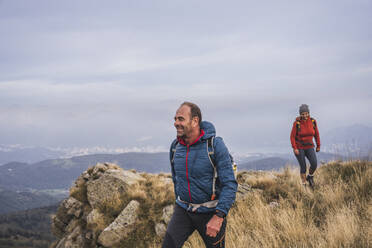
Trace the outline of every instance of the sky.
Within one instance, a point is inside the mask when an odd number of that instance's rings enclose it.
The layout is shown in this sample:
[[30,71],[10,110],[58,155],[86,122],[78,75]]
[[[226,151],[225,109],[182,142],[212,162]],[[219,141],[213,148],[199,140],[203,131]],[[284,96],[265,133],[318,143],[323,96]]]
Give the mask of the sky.
[[176,133],[172,122],[178,106],[186,100],[200,105],[204,119],[212,122],[230,150],[237,152],[262,152],[270,150],[290,150],[289,134],[301,103],[310,105],[310,113],[317,121],[321,136],[334,128],[359,123],[372,126],[372,14],[372,2],[367,0],[313,1],[201,1],[159,0],[155,1],[129,0],[113,1],[83,0],[0,0],[0,144],[19,144],[29,146],[70,147],[143,147],[149,150],[167,150]]

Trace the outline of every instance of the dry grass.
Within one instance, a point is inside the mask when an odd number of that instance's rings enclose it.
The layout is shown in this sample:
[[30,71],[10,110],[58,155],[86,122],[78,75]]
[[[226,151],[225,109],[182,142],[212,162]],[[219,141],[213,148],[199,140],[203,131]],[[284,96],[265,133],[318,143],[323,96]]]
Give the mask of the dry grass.
[[70,195],[81,202],[86,203],[88,203],[87,194],[87,188],[85,184],[77,186],[78,185],[76,185],[70,188]]
[[[301,187],[297,169],[286,168],[283,172],[275,174],[271,173],[261,174],[253,173],[249,176],[239,176],[240,183],[248,183],[254,188],[261,189],[250,194],[243,200],[236,203],[230,211],[228,221],[226,247],[232,248],[251,247],[343,247],[372,247],[372,162],[351,161],[349,162],[334,162],[320,168],[317,172],[315,177],[317,185],[314,191]],[[200,237],[195,232],[185,244],[184,247],[205,247]],[[270,207],[271,200],[279,203],[279,207]]]
[[101,213],[105,213],[106,217],[107,217],[112,221],[116,218],[130,201],[131,200],[127,198],[129,197],[123,197],[121,193],[117,192],[113,192],[110,196],[109,198],[105,197],[104,196],[97,208]]
[[[372,247],[372,162],[351,161],[349,162],[333,162],[319,168],[315,176],[316,186],[314,190],[303,187],[300,183],[298,168],[286,168],[280,172],[241,172],[238,177],[239,183],[249,184],[253,190],[242,199],[235,203],[228,216],[226,247],[233,248],[256,247],[318,247],[322,248],[351,247]],[[129,201],[136,200],[140,202],[139,225],[129,238],[120,243],[119,247],[161,247],[162,239],[155,235],[155,224],[161,222],[162,211],[164,207],[174,203],[173,183],[171,182],[169,174],[140,174],[146,179],[132,186],[125,197],[105,203],[107,209],[99,209],[103,213],[109,213],[109,219],[103,221],[98,229],[102,228],[119,214]],[[196,231],[184,245],[185,248],[194,248],[205,247]],[[273,201],[279,204],[276,208],[269,205]],[[73,192],[77,195],[84,192]]]

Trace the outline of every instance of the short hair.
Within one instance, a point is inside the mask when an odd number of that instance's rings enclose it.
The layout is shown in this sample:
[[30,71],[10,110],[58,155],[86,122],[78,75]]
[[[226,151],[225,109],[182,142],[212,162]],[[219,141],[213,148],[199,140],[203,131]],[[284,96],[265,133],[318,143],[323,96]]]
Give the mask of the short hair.
[[199,127],[202,121],[202,116],[200,108],[195,104],[190,102],[188,102],[186,101],[181,104],[181,107],[185,105],[190,107],[191,116],[191,120],[194,117],[198,117],[199,121]]

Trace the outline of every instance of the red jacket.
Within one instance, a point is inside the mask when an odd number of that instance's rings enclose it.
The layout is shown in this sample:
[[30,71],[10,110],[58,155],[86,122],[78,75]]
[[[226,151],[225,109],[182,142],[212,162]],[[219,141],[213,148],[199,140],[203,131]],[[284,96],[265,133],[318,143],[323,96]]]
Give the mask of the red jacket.
[[[314,147],[313,138],[314,136],[315,138],[317,147],[320,147],[320,140],[319,133],[315,119],[310,118],[310,117],[306,120],[302,119],[301,117],[297,117],[293,124],[293,125],[290,137],[291,142],[293,149],[307,149],[312,148]],[[297,122],[299,122],[299,129],[298,131]],[[314,125],[313,123],[314,120]]]

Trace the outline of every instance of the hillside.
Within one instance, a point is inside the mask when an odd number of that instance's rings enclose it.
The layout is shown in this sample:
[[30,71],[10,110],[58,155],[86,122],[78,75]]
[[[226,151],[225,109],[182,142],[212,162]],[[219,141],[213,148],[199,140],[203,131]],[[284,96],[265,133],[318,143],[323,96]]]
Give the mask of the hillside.
[[19,192],[2,189],[0,187],[0,214],[35,208],[45,206],[52,205],[61,200],[61,198],[53,197],[49,195],[41,193],[35,192],[36,193],[30,192]]
[[1,165],[15,161],[19,162],[30,163],[35,163],[39,161],[61,157],[63,154],[62,152],[54,151],[50,149],[41,147],[28,147],[8,146],[0,144],[0,165]]
[[[280,172],[241,172],[238,176],[239,188],[236,201],[228,217],[227,247],[239,248],[246,247],[371,247],[372,240],[372,162],[353,161],[351,162],[332,162],[321,167],[316,174],[316,186],[314,191],[299,184],[298,170],[286,169]],[[71,247],[72,245],[94,247],[99,244],[109,247],[159,247],[172,211],[172,203],[174,199],[172,183],[169,175],[137,173],[122,170],[117,166],[109,164],[94,167],[83,173],[76,181],[70,192],[70,198],[61,204],[54,219],[52,227],[53,232],[58,238],[52,247]],[[204,247],[198,235],[194,233],[183,247]]]
[[51,215],[56,212],[58,206],[56,204],[55,206],[45,207],[25,211],[21,211],[9,214],[0,215],[0,248],[7,248],[25,247],[29,248],[47,248],[55,239],[50,230],[51,220]]
[[59,159],[45,160],[34,164],[20,163],[15,162],[6,164],[0,167],[0,187],[12,190],[36,189],[40,190],[45,189],[66,189],[70,187],[74,181],[81,173],[89,167],[98,163],[107,162],[111,162],[119,165],[124,169],[134,169],[138,171],[152,173],[169,172],[169,162],[168,153],[124,153],[122,154],[99,154],[73,157],[68,159]]

